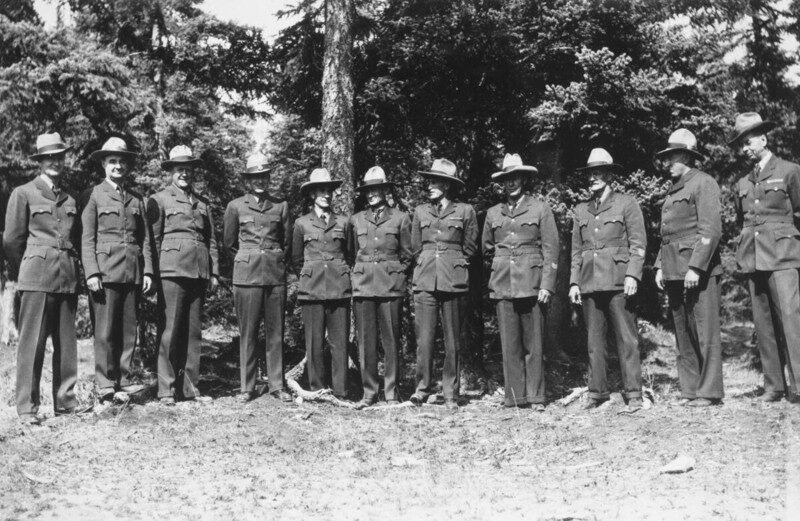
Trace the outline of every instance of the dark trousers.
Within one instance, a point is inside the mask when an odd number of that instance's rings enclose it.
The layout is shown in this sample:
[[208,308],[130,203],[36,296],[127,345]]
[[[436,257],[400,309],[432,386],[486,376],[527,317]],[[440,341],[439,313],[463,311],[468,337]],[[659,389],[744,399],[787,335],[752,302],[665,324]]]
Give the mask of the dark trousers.
[[385,354],[384,395],[387,400],[398,399],[397,385],[400,362],[399,354],[400,327],[402,298],[354,298],[353,302],[358,343],[364,399],[372,401],[376,401],[379,390],[378,367],[378,336]]
[[137,335],[137,318],[136,313],[139,288],[136,284],[113,283],[104,283],[101,292],[88,292],[94,321],[95,378],[97,387],[102,392],[131,384],[130,376]]
[[24,291],[21,295],[19,314],[19,334],[16,377],[16,403],[18,415],[22,417],[36,415],[40,404],[40,384],[45,352],[46,340],[49,335],[53,344],[52,367],[53,376],[52,387],[55,411],[66,411],[74,408],[77,404],[74,389],[77,379],[77,346],[75,328],[75,317],[78,295],[32,291]]
[[255,390],[259,353],[257,345],[259,328],[263,319],[265,329],[266,357],[270,393],[284,388],[283,365],[283,346],[285,291],[285,286],[237,286],[233,288],[234,299],[240,335],[240,371],[242,392],[251,392]]
[[590,376],[589,383],[589,396],[596,400],[605,400],[609,398],[609,390],[607,380],[607,331],[609,322],[613,330],[618,353],[624,393],[629,398],[641,398],[641,369],[636,322],[631,299],[627,298],[622,291],[608,291],[588,294],[583,297],[583,312],[588,335],[587,343],[588,347]]
[[683,281],[666,281],[666,286],[670,311],[674,324],[678,354],[678,371],[682,397],[690,399],[698,398],[719,399],[724,396],[722,371],[719,310],[720,306],[719,276],[702,276],[698,287],[688,292],[684,290]]
[[161,285],[165,316],[164,329],[161,337],[157,368],[158,374],[158,398],[174,396],[192,398],[200,394],[197,388],[200,367],[201,318],[205,292],[208,283],[207,279],[183,278],[162,278]]
[[415,319],[415,326],[417,341],[417,382],[416,393],[426,397],[433,392],[433,366],[434,344],[437,321],[441,318],[445,355],[442,379],[442,386],[445,399],[456,399],[459,394],[459,362],[461,322],[466,303],[466,293],[436,292],[419,291],[414,293]]
[[309,386],[312,391],[326,388],[324,353],[325,333],[327,328],[327,339],[331,348],[331,387],[334,395],[341,398],[346,396],[346,380],[348,365],[347,345],[349,328],[349,299],[336,299],[317,301],[302,301],[301,306],[305,340]]
[[502,349],[505,387],[505,406],[519,406],[527,404],[545,402],[545,382],[542,352],[543,348],[544,319],[542,309],[537,297],[497,300],[496,309]]
[[749,285],[752,302],[753,317],[764,376],[765,391],[785,391],[783,367],[785,363],[790,369],[791,381],[787,382],[791,394],[797,394],[797,379],[800,375],[800,278],[796,269],[789,269],[771,272],[757,272],[750,276]]

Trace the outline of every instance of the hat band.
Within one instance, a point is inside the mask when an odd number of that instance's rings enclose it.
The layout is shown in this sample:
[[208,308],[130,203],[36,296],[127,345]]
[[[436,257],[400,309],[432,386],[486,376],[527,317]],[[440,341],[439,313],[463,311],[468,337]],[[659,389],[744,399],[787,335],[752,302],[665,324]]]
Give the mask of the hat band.
[[257,166],[251,167],[246,168],[246,173],[257,173],[262,172],[269,169],[269,165],[267,164],[263,164]]
[[386,184],[387,182],[386,178],[376,178],[378,179],[365,180],[362,185],[363,186],[379,184]]
[[509,172],[514,170],[522,166],[524,166],[520,164],[517,164],[509,166],[504,166],[502,171],[505,172]]
[[66,144],[62,143],[58,143],[54,144],[46,145],[41,147],[37,147],[37,154],[44,154],[54,152],[59,152],[63,151],[67,148]]
[[458,178],[453,174],[446,172],[438,170],[431,169],[428,173],[441,175],[449,177],[454,179]]
[[111,149],[109,148],[104,148],[100,150],[100,152],[112,154],[115,153],[124,153],[122,154],[132,153],[132,152],[126,149],[122,148]]
[[193,161],[196,159],[192,156],[187,156],[183,155],[185,156],[178,156],[172,157],[168,160],[170,161],[175,162],[184,162]]
[[605,166],[612,166],[612,163],[610,163],[603,161],[594,161],[590,162],[587,162],[587,168]]
[[671,149],[684,149],[690,151],[695,151],[687,145],[683,143],[678,143],[668,142],[668,148]]

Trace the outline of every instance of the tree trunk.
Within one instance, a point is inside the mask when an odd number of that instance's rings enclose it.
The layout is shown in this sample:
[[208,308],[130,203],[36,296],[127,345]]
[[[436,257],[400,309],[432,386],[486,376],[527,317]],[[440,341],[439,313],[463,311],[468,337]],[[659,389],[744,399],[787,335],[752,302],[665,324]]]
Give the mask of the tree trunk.
[[352,75],[352,59],[354,7],[353,0],[325,0],[325,47],[322,83],[323,96],[322,103],[322,125],[323,141],[322,160],[323,166],[329,170],[334,178],[343,180],[340,196],[336,198],[337,211],[351,213],[353,206],[353,154],[354,142],[353,119],[353,101],[354,93]]

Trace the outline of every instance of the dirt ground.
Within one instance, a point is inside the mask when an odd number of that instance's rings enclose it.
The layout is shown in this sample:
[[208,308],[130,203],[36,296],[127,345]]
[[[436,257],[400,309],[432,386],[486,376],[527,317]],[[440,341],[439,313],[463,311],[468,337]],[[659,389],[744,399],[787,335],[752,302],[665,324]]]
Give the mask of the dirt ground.
[[[746,323],[724,329],[726,398],[723,406],[700,411],[669,404],[677,395],[672,335],[656,328],[645,328],[645,383],[656,391],[654,408],[627,415],[618,403],[590,411],[580,411],[578,402],[565,407],[551,402],[544,413],[501,408],[496,397],[474,396],[454,415],[435,405],[395,410],[353,410],[311,403],[285,405],[265,396],[245,405],[234,402],[232,388],[215,379],[204,382],[218,397],[209,405],[182,403],[170,410],[153,403],[105,408],[74,418],[49,418],[41,428],[20,427],[12,405],[13,347],[0,351],[0,519],[283,519],[287,520],[470,519],[795,519],[800,509],[800,406],[784,402],[764,406],[753,399],[762,380],[745,345],[751,331]],[[92,364],[91,342],[81,341],[80,396],[90,396]],[[659,474],[659,468],[681,454],[695,459],[694,470],[680,474]]]

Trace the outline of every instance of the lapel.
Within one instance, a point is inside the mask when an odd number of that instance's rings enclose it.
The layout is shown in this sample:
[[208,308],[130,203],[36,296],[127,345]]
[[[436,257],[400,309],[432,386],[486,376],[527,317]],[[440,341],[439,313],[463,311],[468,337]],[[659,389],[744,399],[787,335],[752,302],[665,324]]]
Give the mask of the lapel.
[[615,193],[612,191],[605,200],[599,205],[594,213],[596,216],[603,212],[609,209],[613,206],[614,196],[615,198]]
[[515,218],[527,212],[531,207],[532,196],[525,194],[522,199],[516,206],[513,215]]
[[761,171],[759,172],[758,181],[762,181],[772,176],[776,167],[778,162],[776,157],[773,153],[772,155]]
[[114,187],[113,187],[105,180],[100,183],[100,189],[106,193],[109,197],[116,201],[122,202],[122,200],[120,195]]
[[[35,186],[39,189],[42,195],[49,200],[56,201],[56,197],[51,188],[40,176],[37,176],[34,181]],[[63,196],[63,190],[62,193]]]
[[694,175],[696,171],[695,169],[691,169],[681,176],[678,181],[671,186],[669,190],[669,194],[673,194],[683,188],[687,181],[691,179]]
[[381,215],[380,219],[375,220],[375,215],[371,208],[369,210],[369,218],[374,224],[377,227],[389,220],[391,216],[391,208],[387,205],[386,205]]
[[435,205],[431,203],[427,203],[425,209],[433,218],[438,218],[438,214],[436,209],[436,205]]
[[185,192],[173,184],[169,186],[171,193],[176,200],[177,201],[189,205],[193,207],[194,206],[189,200]]
[[454,212],[455,212],[455,207],[456,203],[452,201],[450,201],[446,208],[444,210],[439,216],[440,219],[443,219]]

